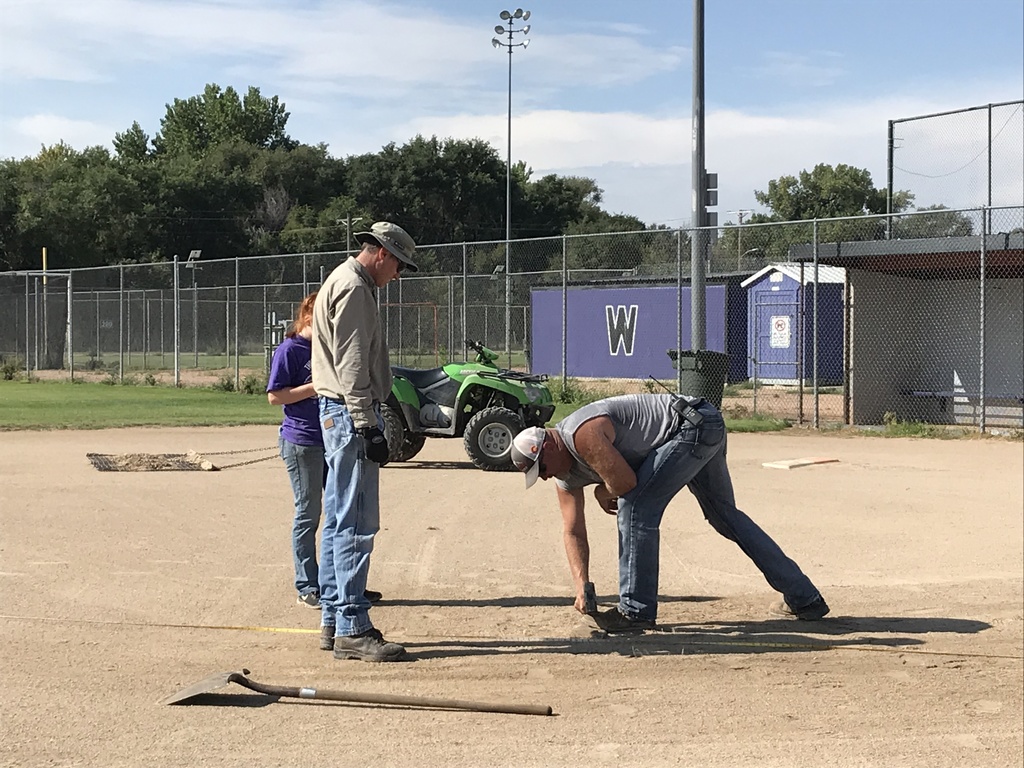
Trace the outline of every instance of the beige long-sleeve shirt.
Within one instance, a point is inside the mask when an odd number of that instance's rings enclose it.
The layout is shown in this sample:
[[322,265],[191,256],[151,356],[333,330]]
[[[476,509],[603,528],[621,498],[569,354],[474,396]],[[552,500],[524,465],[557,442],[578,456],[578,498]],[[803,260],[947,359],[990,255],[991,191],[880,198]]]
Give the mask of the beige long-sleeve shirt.
[[355,257],[351,257],[332,271],[319,290],[313,309],[312,362],[312,381],[317,395],[344,401],[357,428],[378,425],[372,404],[386,400],[392,384],[389,356],[375,294],[375,286],[369,274]]

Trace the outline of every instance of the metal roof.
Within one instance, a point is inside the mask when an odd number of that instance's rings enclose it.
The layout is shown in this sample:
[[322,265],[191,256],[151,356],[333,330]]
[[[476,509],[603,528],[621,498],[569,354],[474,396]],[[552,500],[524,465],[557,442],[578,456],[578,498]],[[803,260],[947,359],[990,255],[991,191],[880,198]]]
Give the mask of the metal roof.
[[[814,283],[814,270],[813,265],[793,262],[781,262],[774,264],[767,265],[740,283],[742,287],[746,287],[760,280],[764,275],[775,271],[780,272],[797,282],[801,282],[801,267],[802,265],[803,276],[802,285]],[[818,263],[818,283],[845,283],[845,268]]]

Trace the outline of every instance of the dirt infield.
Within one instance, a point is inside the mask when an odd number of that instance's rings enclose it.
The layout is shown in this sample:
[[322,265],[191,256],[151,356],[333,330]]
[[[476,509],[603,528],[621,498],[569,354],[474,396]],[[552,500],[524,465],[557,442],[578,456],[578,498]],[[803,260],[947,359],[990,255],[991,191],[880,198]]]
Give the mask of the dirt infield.
[[[317,648],[317,611],[296,605],[291,585],[290,498],[285,472],[277,459],[215,472],[97,472],[84,454],[217,452],[273,446],[275,427],[151,429],[0,434],[0,764],[14,766],[830,766],[1012,766],[1024,760],[1022,685],[1024,452],[1020,443],[991,440],[934,441],[831,437],[799,432],[730,436],[730,459],[740,505],[768,530],[823,589],[834,615],[815,625],[771,619],[765,609],[776,596],[736,547],[712,532],[689,495],[674,500],[662,526],[660,630],[630,639],[580,639],[552,488],[523,489],[521,477],[473,470],[457,441],[430,441],[416,461],[382,471],[382,518],[370,583],[386,595],[371,617],[389,638],[406,643],[414,660],[389,666],[337,661]],[[247,667],[259,682],[368,692],[552,706],[554,718],[279,699],[252,694],[233,684],[191,706],[157,706],[157,700],[209,675]],[[591,515],[593,573],[602,603],[611,604],[616,585],[614,524],[603,515]],[[762,468],[762,462],[806,456],[835,456],[837,462],[788,471]]]

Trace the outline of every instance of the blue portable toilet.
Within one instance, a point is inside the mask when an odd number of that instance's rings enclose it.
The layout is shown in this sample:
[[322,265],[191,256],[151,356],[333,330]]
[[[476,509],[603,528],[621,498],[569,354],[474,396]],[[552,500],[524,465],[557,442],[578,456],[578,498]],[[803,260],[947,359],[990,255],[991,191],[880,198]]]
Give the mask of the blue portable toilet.
[[[764,267],[741,283],[748,293],[748,376],[764,384],[797,385],[801,376],[808,385],[812,382],[814,365],[814,265],[794,263],[778,263]],[[818,265],[817,306],[817,373],[819,386],[833,386],[843,382],[843,346],[845,270],[841,267]]]

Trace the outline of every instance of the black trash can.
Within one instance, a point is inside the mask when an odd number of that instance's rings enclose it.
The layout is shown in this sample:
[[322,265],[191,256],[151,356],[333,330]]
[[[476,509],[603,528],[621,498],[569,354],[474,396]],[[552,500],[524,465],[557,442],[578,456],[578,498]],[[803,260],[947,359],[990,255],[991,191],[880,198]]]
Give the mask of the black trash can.
[[674,365],[681,373],[681,394],[693,397],[702,397],[721,409],[724,388],[726,383],[729,359],[727,354],[709,350],[681,350],[671,349],[666,352],[672,360]]

